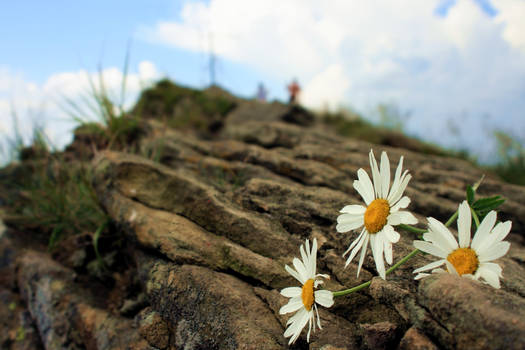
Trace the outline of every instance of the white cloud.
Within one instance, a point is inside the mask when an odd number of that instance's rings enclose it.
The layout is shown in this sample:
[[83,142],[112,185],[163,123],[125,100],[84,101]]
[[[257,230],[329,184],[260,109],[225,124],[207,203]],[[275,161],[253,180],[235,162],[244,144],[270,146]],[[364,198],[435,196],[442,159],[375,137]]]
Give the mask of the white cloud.
[[512,46],[520,49],[525,53],[525,1],[521,0],[493,0],[495,6],[499,12],[496,17],[496,22],[503,24],[505,28],[503,32],[503,38]]
[[350,84],[350,82],[347,77],[342,66],[338,64],[334,64],[329,66],[323,71],[317,75],[307,83],[305,88],[300,97],[302,101],[308,101],[311,105],[327,107],[330,109],[336,109],[344,99],[344,95]]
[[212,0],[185,3],[179,20],[158,22],[155,26],[141,29],[142,36],[154,42],[199,52],[207,52],[209,48],[209,33],[213,33],[213,45],[215,53],[226,59],[242,63],[267,74],[269,78],[286,81],[295,75],[304,85],[302,103],[313,107],[350,103],[359,110],[365,111],[379,102],[394,101],[403,109],[412,111],[412,116],[407,122],[407,130],[438,142],[446,141],[448,118],[462,118],[460,137],[461,146],[489,154],[493,145],[483,140],[489,137],[487,128],[496,126],[516,130],[516,123],[523,125],[523,112],[525,105],[525,0],[493,0],[493,5],[497,12],[495,16],[488,15],[474,0],[457,0],[443,16],[436,15],[436,9],[440,1],[401,0],[389,2],[374,0],[367,1],[267,0]]
[[[71,130],[77,125],[67,111],[66,99],[73,101],[86,111],[85,120],[97,120],[97,116],[90,112],[83,99],[92,93],[90,79],[97,90],[101,88],[100,83],[100,73],[81,70],[74,72],[62,72],[51,75],[42,85],[27,81],[19,74],[12,72],[6,67],[0,67],[0,131],[10,139],[14,139],[14,127],[13,114],[16,114],[18,129],[26,144],[30,142],[34,127],[43,128],[46,135],[54,146],[60,148],[71,141]],[[125,109],[131,107],[143,88],[161,76],[152,62],[144,61],[139,63],[138,72],[126,74],[126,82],[125,101],[122,101]],[[123,77],[123,72],[117,68],[111,67],[102,71],[102,81],[113,102],[119,103]],[[6,138],[1,138],[0,147],[6,148]],[[0,153],[0,163],[4,160],[2,156],[6,157]]]

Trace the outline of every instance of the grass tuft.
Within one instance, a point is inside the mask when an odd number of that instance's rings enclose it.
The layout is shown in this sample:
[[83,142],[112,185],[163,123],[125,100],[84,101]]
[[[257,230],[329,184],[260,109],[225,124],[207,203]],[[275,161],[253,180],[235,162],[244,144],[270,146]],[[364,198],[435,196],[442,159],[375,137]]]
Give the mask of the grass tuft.
[[497,129],[494,134],[497,140],[500,159],[499,163],[491,169],[500,176],[504,180],[511,183],[525,186],[525,148],[519,140],[507,133]]
[[83,233],[94,233],[103,223],[107,222],[107,216],[98,203],[95,192],[91,184],[92,172],[89,166],[76,162],[68,162],[57,156],[51,156],[46,159],[32,162],[24,165],[26,174],[30,171],[29,175],[19,178],[11,176],[3,178],[3,181],[9,181],[8,185],[15,189],[17,194],[9,207],[10,212],[9,221],[17,227],[37,230],[47,238],[49,249],[53,249],[63,237]]
[[71,118],[79,124],[78,130],[82,133],[95,136],[98,141],[97,146],[111,149],[114,148],[121,149],[125,148],[142,133],[139,117],[141,113],[127,113],[124,108],[124,104],[126,96],[126,86],[129,64],[129,49],[126,54],[123,72],[123,77],[120,92],[120,101],[115,103],[107,88],[104,80],[102,67],[99,67],[98,78],[98,85],[89,74],[87,74],[90,90],[78,102],[69,98],[65,98],[65,104],[64,108]]

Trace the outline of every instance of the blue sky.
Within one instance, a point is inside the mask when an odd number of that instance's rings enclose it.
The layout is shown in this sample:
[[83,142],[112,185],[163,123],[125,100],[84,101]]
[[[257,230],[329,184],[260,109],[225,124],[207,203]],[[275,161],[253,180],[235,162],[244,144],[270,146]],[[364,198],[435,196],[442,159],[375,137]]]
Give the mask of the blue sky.
[[[175,78],[180,82],[196,86],[205,86],[208,82],[208,56],[203,53],[192,52],[174,47],[168,47],[142,40],[139,33],[141,27],[155,24],[158,20],[177,20],[184,2],[169,0],[139,1],[104,1],[98,0],[86,2],[56,1],[43,2],[33,1],[3,3],[0,13],[0,32],[7,33],[0,40],[2,51],[0,66],[6,66],[13,72],[32,82],[42,84],[52,75],[58,72],[73,71],[81,69],[96,70],[100,63],[104,67],[123,67],[127,47],[130,45],[130,67],[136,67],[138,63],[145,60],[153,62],[161,73]],[[217,77],[240,92],[253,90],[256,82],[262,78],[261,74],[239,63],[233,64],[227,60],[218,60]]]
[[240,0],[178,1],[174,0],[73,2],[69,1],[6,2],[0,6],[0,48],[0,132],[9,137],[12,127],[10,114],[14,107],[19,117],[22,131],[27,137],[35,120],[44,125],[54,142],[59,146],[69,142],[72,124],[56,104],[62,97],[77,98],[86,87],[86,75],[96,73],[99,64],[104,68],[110,86],[118,88],[127,47],[130,42],[129,106],[144,85],[164,76],[186,85],[204,88],[208,83],[208,54],[211,34],[218,59],[217,81],[235,94],[253,96],[258,81],[264,81],[272,98],[286,99],[285,83],[297,76],[303,87],[302,102],[312,108],[353,107],[374,121],[378,118],[373,108],[379,103],[389,103],[397,106],[408,117],[404,120],[406,132],[449,147],[466,148],[485,161],[493,161],[496,149],[492,133],[497,127],[525,141],[525,52],[525,0],[401,0],[394,2],[371,1],[253,0],[248,2]]

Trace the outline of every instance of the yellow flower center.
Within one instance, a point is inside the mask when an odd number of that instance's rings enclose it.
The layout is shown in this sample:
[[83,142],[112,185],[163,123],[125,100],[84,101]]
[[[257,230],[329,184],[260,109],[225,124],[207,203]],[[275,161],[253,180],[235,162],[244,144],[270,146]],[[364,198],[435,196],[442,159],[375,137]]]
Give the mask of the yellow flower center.
[[476,253],[473,249],[469,248],[458,248],[448,255],[447,260],[453,265],[457,272],[460,276],[464,274],[473,274],[477,269],[479,265],[479,261]]
[[310,311],[314,302],[314,279],[310,279],[305,282],[305,283],[302,288],[302,292],[301,297],[302,297],[303,305],[305,306],[306,310]]
[[390,207],[388,201],[384,199],[374,199],[367,208],[364,215],[364,225],[368,232],[373,234],[378,232],[385,226],[387,222],[387,218],[390,212]]

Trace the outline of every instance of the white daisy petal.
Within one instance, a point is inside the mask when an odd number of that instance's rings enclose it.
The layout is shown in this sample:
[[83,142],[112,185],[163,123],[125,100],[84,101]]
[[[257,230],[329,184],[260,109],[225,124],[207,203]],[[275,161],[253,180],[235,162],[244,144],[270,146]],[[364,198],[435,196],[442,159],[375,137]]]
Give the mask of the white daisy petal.
[[367,192],[363,185],[358,180],[354,180],[353,185],[354,189],[359,193],[367,205],[368,205],[374,200],[375,196],[373,192],[371,193]]
[[502,270],[501,266],[495,263],[485,262],[487,263],[481,263],[479,267],[481,268],[488,269],[495,273],[497,276],[502,277]]
[[449,272],[441,268],[435,268],[437,269],[433,269],[432,272],[433,273],[445,273]]
[[426,273],[421,273],[417,275],[413,278],[416,280],[419,280],[426,277],[430,276],[430,274]]
[[393,226],[401,224],[416,224],[418,221],[412,213],[405,211],[397,211],[390,213],[390,214],[387,219],[389,225],[393,225]]
[[307,342],[309,342],[311,332],[312,328],[312,322],[310,318],[308,323],[309,325],[309,326],[307,334]]
[[[310,256],[310,275],[307,277],[314,279],[315,281],[316,271],[316,267],[317,249],[318,247],[317,240],[318,239],[314,238],[312,246],[312,248]],[[328,279],[328,276],[324,275],[322,276],[326,276]]]
[[422,235],[424,240],[432,243],[445,252],[448,253],[452,252],[455,248],[450,246],[450,245],[446,239],[440,234],[433,231],[428,231]]
[[464,248],[469,247],[470,243],[471,229],[471,220],[472,222],[470,207],[467,201],[463,201],[459,207],[459,216],[457,224],[458,225],[458,229],[459,247]]
[[447,269],[449,273],[454,275],[459,276],[459,275],[456,270],[454,266],[447,260],[445,260],[445,262]]
[[314,307],[317,318],[317,324],[319,329],[322,329],[320,321],[320,319],[317,306],[314,303]]
[[360,226],[364,225],[364,215],[360,215],[346,214],[346,213],[338,216],[337,221],[337,223],[343,226],[344,225],[360,225]]
[[362,239],[363,235],[368,234],[365,228],[363,228],[360,234],[357,239],[352,242],[348,249],[344,252],[343,257],[352,249],[353,249],[358,242]]
[[318,290],[317,292],[316,290],[314,294],[315,298],[315,302],[322,306],[327,307],[331,307],[334,303],[333,297],[333,293],[327,290]]
[[500,283],[498,274],[496,273],[491,269],[484,266],[480,266],[477,271],[476,274],[477,275],[485,280],[488,284],[497,289],[501,288],[500,287]]
[[491,247],[495,244],[503,240],[507,236],[510,231],[511,227],[511,221],[507,221],[503,223],[498,223],[484,241],[477,240],[475,246],[473,241],[472,248],[478,252],[478,254],[482,254],[485,250]]
[[312,311],[306,311],[306,309],[301,309],[305,311],[304,315],[301,315],[301,318],[296,321],[296,329],[297,329],[294,335],[290,340],[289,344],[294,343],[299,336],[302,330],[310,319],[311,317],[310,312]]
[[302,291],[302,288],[298,287],[288,287],[286,288],[285,288],[280,292],[283,296],[291,298],[300,296]]
[[365,240],[365,237],[369,235],[365,233],[360,239],[351,252],[350,255],[346,261],[345,266],[346,267],[353,259],[359,250],[362,246]]
[[293,336],[290,339],[289,344],[291,344],[295,342],[295,341],[299,336],[301,331],[309,320],[309,313],[306,309],[302,308],[294,317],[294,319],[290,326],[287,329],[284,334],[285,337]]
[[405,196],[404,196],[396,203],[391,207],[390,212],[396,212],[400,209],[404,209],[407,208],[411,201],[409,197]]
[[400,234],[394,230],[394,228],[390,225],[388,224],[383,228],[382,232],[383,231],[386,237],[390,243],[396,243],[398,242],[400,238]]
[[366,234],[365,240],[362,247],[359,262],[357,272],[357,277],[359,277],[360,271],[362,267],[366,253],[370,236],[371,235]]
[[360,182],[362,187],[368,194],[372,194],[372,196],[374,192],[374,188],[372,183],[368,175],[364,169],[360,168],[357,172],[358,177],[359,181]]
[[339,215],[337,218],[337,223],[343,223],[341,224],[350,223],[355,221],[359,221],[363,222],[364,215],[357,215],[344,213],[344,214]]
[[386,240],[384,240],[384,253],[386,262],[390,265],[392,264],[393,260],[393,254],[392,243]]
[[340,224],[336,225],[336,230],[341,233],[351,231],[359,228],[364,225],[362,224],[364,223],[357,221],[353,221],[355,222]]
[[285,270],[290,274],[302,284],[304,284],[306,281],[300,274],[293,269],[287,265],[285,265]]
[[375,198],[380,198],[381,194],[381,181],[380,174],[376,160],[373,151],[371,150],[369,154],[369,159],[371,167],[375,194]]
[[506,238],[506,237],[510,232],[512,226],[512,222],[509,220],[510,221],[502,222],[498,223],[492,232],[493,234],[497,235],[496,241],[500,241]]
[[435,261],[424,266],[414,270],[413,273],[419,273],[425,271],[431,270],[443,265],[444,263],[445,265],[445,261],[444,259],[440,259],[442,260]]
[[[300,247],[300,252],[302,260],[304,263],[303,265],[305,269],[305,272],[303,277],[306,279],[308,279],[311,274],[309,270],[310,270],[310,266],[306,263],[310,261],[309,256],[305,251],[304,247],[302,244]],[[296,268],[299,273],[300,270]],[[310,253],[308,250],[308,254]]]
[[476,232],[472,241],[472,247],[476,246],[477,247],[488,238],[489,235],[495,224],[497,217],[496,211],[490,211],[485,217],[478,228]]
[[302,309],[301,310],[297,312],[292,316],[288,320],[286,325],[292,324],[296,322],[296,320],[300,318],[301,313]]
[[370,239],[371,243],[372,252],[376,266],[377,271],[381,278],[386,279],[385,269],[384,265],[383,256],[383,241],[380,236],[376,235],[371,235]]
[[441,249],[435,245],[429,242],[417,240],[416,239],[413,243],[414,247],[422,251],[433,255],[441,258],[445,258],[449,255]]
[[386,198],[388,197],[390,181],[390,165],[388,156],[387,156],[386,152],[383,151],[381,155],[380,169],[381,183],[381,198]]
[[481,263],[483,263],[491,261],[497,259],[501,257],[507,253],[510,247],[510,243],[508,242],[500,242],[487,249],[481,254],[478,255],[478,258]]
[[285,305],[281,307],[279,312],[280,314],[284,314],[296,311],[304,307],[301,297],[298,298],[293,298]]
[[399,201],[403,194],[408,184],[412,177],[406,170],[402,177],[402,179],[396,191],[392,197],[388,199],[390,203],[396,203]]
[[308,278],[309,277],[307,273],[306,269],[302,261],[297,258],[294,258],[293,260],[293,264],[295,269],[304,281],[306,281]]
[[[326,279],[330,279],[329,275],[325,274],[317,274],[313,277],[318,278],[316,277],[321,277]],[[322,281],[317,281],[322,284],[323,283],[325,282]]]
[[[306,252],[307,258],[308,259],[309,259],[311,254],[309,240],[307,239],[306,238],[304,247]],[[308,261],[303,259],[303,261],[306,267],[306,261]],[[315,238],[314,239],[315,241]],[[302,249],[302,246],[301,247]]]
[[388,198],[389,201],[392,197],[392,196],[397,189],[399,185],[401,177],[402,168],[403,162],[403,156],[401,156],[396,171],[393,183],[387,198]]
[[356,215],[364,215],[366,209],[367,208],[361,205],[347,205],[340,210],[340,213],[344,213]]
[[429,230],[433,231],[437,235],[444,239],[446,243],[450,250],[446,251],[449,252],[458,248],[458,244],[456,240],[448,228],[439,221],[431,217],[427,217]]

